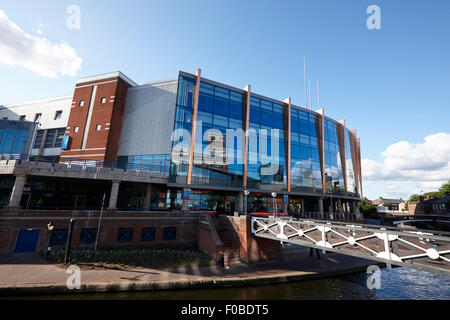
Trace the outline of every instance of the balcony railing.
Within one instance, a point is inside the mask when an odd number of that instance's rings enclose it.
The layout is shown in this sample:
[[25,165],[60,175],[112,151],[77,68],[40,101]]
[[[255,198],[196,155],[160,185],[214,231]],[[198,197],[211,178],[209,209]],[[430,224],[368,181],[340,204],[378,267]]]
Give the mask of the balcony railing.
[[162,176],[169,176],[170,160],[161,160],[164,164],[143,164],[118,161],[95,160],[74,158],[61,158],[58,156],[41,156],[25,154],[0,154],[0,160],[15,160],[21,163],[22,161],[41,162],[56,164],[64,164],[68,166],[76,165],[74,166],[101,168],[118,169],[122,169],[125,171],[147,172],[159,174]]

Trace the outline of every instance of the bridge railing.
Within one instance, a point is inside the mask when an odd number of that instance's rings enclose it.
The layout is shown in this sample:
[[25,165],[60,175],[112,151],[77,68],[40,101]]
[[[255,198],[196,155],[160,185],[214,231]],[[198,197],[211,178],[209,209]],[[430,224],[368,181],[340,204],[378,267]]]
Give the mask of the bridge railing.
[[334,213],[326,212],[321,213],[319,212],[304,212],[306,213],[301,213],[297,215],[294,215],[295,218],[306,219],[322,220],[333,221],[357,221],[361,220],[361,215],[351,213],[347,212],[332,212]]
[[299,220],[276,218],[269,219],[256,217],[252,217],[252,232],[254,236],[283,242],[287,242],[305,246],[359,257],[386,263],[390,266],[391,264],[435,272],[450,275],[450,233],[441,231],[413,230],[372,225],[365,225],[348,222],[334,222],[306,220]]

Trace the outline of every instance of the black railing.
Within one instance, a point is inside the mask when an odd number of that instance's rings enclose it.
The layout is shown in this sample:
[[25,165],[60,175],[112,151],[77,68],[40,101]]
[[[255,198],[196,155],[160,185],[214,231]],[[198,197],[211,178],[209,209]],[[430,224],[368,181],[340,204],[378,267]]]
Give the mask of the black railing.
[[50,163],[53,165],[58,164],[63,164],[69,166],[75,165],[76,166],[81,166],[85,168],[90,167],[97,168],[122,169],[125,171],[140,171],[154,173],[164,176],[169,176],[170,160],[166,159],[157,161],[163,161],[163,164],[148,164],[134,163],[119,161],[92,160],[88,159],[68,158],[60,158],[60,156],[41,156],[25,154],[0,154],[0,160],[15,160],[20,162],[25,161]]

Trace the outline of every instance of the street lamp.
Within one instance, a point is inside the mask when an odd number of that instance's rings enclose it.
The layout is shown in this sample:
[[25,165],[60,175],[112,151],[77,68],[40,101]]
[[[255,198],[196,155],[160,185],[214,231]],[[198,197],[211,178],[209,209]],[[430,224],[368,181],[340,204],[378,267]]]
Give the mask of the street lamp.
[[276,209],[276,204],[275,199],[277,195],[277,193],[276,192],[272,192],[271,195],[273,198],[273,212],[275,217],[275,215],[277,210]]
[[106,195],[106,191],[103,196],[102,204],[101,209],[98,225],[98,227],[97,231],[95,244],[94,248],[94,252],[96,252],[97,248],[99,235],[100,231],[101,223],[104,207],[105,199]]
[[247,208],[247,198],[250,192],[245,188],[247,187],[244,187],[244,215],[248,215]]
[[47,224],[47,227],[48,231],[52,231],[54,228],[55,227],[52,220]]
[[73,227],[74,225],[75,219],[72,218],[71,220],[70,218],[69,229],[66,244],[66,250],[64,259],[64,263],[67,263],[69,259],[70,253],[71,244],[72,240]]
[[[52,231],[54,228],[55,227],[52,220],[50,220],[50,221],[47,225],[47,227],[48,231]],[[47,254],[46,252],[47,258],[48,258],[50,254],[51,247],[50,244],[51,239],[50,237],[49,244],[47,250]]]

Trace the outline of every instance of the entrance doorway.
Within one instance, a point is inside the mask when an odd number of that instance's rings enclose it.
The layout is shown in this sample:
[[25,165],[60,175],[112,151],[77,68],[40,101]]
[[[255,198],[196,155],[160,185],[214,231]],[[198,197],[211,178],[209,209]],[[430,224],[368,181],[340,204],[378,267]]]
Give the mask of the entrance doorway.
[[37,249],[36,248],[39,236],[39,229],[22,229],[24,230],[20,230],[18,236],[14,253],[33,252]]

